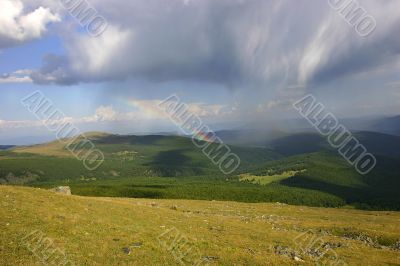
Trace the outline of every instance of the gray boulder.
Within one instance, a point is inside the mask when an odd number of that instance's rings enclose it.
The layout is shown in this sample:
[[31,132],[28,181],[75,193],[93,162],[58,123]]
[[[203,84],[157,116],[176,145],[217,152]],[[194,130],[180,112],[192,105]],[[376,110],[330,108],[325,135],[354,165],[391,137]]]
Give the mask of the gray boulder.
[[61,186],[57,187],[49,190],[51,191],[62,194],[67,195],[71,195],[71,190],[69,186]]

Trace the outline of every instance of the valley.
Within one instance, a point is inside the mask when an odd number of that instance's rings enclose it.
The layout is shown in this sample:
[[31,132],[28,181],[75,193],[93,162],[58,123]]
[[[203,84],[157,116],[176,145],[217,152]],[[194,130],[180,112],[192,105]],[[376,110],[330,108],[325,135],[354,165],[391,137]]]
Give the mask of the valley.
[[[112,135],[104,133],[90,133],[86,135],[104,154],[105,160],[101,167],[93,171],[89,171],[59,142],[16,148],[0,152],[0,183],[4,184],[48,188],[59,186],[70,186],[75,195],[139,198],[218,200],[230,200],[244,202],[280,202],[289,204],[326,207],[340,207],[348,205],[363,209],[388,210],[400,210],[400,200],[396,189],[400,186],[399,171],[399,137],[367,132],[358,134],[377,157],[379,162],[375,170],[366,176],[361,176],[339,155],[324,145],[324,140],[313,134],[297,134],[276,139],[268,143],[264,147],[258,146],[231,145],[231,150],[241,158],[241,164],[238,170],[230,175],[223,175],[215,165],[197,148],[192,144],[190,138],[174,136],[134,136]],[[243,182],[243,176],[247,176],[260,182]],[[79,137],[74,145],[79,145]]]

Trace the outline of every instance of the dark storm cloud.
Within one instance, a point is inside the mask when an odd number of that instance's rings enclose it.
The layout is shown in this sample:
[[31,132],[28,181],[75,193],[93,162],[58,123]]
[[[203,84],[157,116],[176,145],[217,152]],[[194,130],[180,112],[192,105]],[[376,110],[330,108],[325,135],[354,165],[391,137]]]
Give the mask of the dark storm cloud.
[[400,3],[396,1],[387,1],[383,4],[375,1],[365,1],[361,3],[377,21],[377,30],[365,39],[361,37],[324,1],[309,1],[221,0],[185,1],[181,0],[159,1],[161,0],[105,1],[96,0],[92,3],[108,21],[110,27],[101,37],[93,38],[81,32],[71,31],[62,35],[67,52],[65,60],[58,64],[47,62],[45,67],[32,75],[33,80],[40,83],[72,84],[82,82],[99,82],[137,77],[157,81],[202,81],[219,83],[231,87],[246,84],[267,88],[281,84],[288,86],[321,83],[373,70],[392,63],[399,54],[399,25]]

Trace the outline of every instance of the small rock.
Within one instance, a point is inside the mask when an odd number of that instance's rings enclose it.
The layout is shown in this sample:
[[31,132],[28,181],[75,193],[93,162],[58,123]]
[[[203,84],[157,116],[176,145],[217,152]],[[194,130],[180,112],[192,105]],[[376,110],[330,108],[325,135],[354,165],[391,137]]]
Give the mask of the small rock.
[[275,254],[284,256],[293,258],[294,259],[296,257],[300,258],[299,254],[297,252],[286,246],[284,246],[276,245],[275,247],[274,245]]
[[295,261],[300,262],[304,262],[304,260],[299,257],[295,255],[293,258]]
[[208,261],[214,261],[219,259],[219,257],[213,256],[203,256],[202,259]]
[[144,243],[138,242],[134,243],[130,246],[136,248],[140,248],[143,244]]
[[339,248],[343,246],[343,244],[339,242],[340,243],[325,242],[322,246],[323,248],[330,249],[334,249]]
[[72,195],[71,190],[69,186],[61,186],[57,187],[49,190],[51,191],[62,194],[67,195]]
[[122,248],[122,250],[125,254],[130,255],[131,253],[131,249],[129,247],[126,247]]
[[211,227],[213,226],[209,227],[209,230],[214,231],[218,231],[219,232],[223,231],[223,229],[218,227]]
[[400,250],[400,240],[396,242],[392,247],[394,250]]
[[169,208],[172,210],[178,210],[178,206],[176,205],[174,205]]
[[253,249],[249,248],[246,249],[252,254],[255,254],[256,253]]

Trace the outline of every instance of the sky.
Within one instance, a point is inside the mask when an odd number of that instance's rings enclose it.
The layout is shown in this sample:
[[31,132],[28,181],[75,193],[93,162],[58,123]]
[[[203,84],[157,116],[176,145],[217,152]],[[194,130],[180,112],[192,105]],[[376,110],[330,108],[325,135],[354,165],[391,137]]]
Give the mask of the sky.
[[[216,129],[241,127],[250,123],[263,124],[273,120],[299,118],[291,104],[310,92],[339,118],[375,116],[391,116],[400,115],[400,1],[347,0],[148,0],[0,0],[0,144],[23,144],[50,139],[52,134],[20,101],[28,95],[39,90],[82,131],[104,131],[121,134],[172,131],[178,131],[175,125],[156,108],[158,103],[174,93],[189,106],[190,110]],[[363,15],[374,19],[373,30],[363,37],[361,25],[353,22],[363,19],[346,11],[345,6],[362,8]],[[84,21],[76,6],[90,8],[97,19],[97,32]]]

